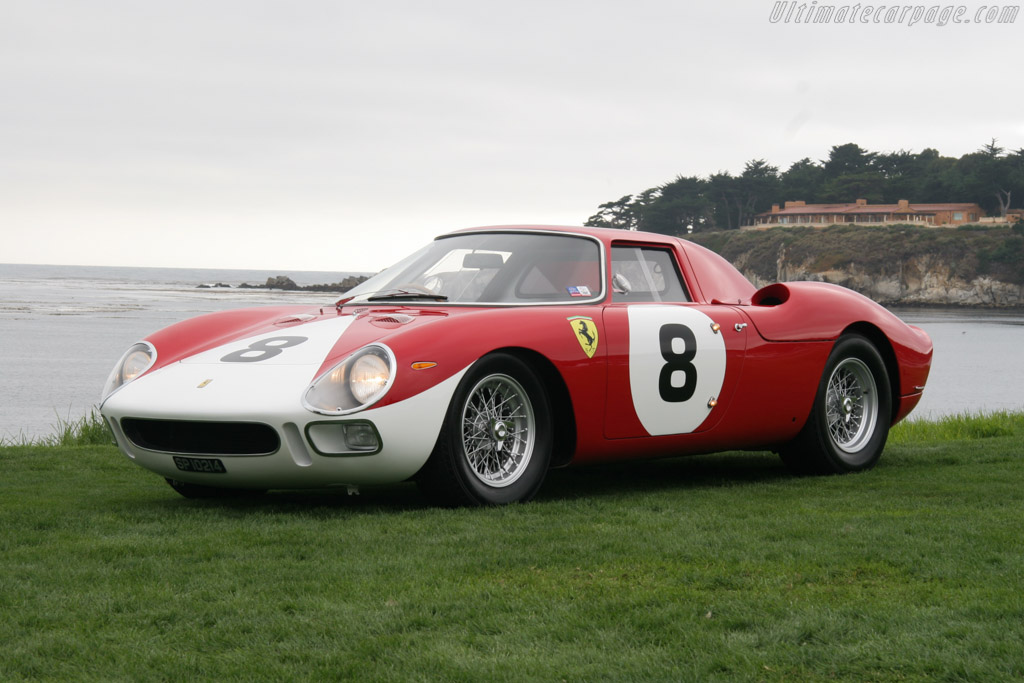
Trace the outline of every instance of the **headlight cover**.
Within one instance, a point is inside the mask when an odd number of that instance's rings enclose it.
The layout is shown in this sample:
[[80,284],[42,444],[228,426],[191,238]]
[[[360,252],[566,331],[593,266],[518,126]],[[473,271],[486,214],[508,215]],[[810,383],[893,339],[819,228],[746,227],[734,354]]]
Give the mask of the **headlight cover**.
[[308,410],[325,415],[341,415],[364,409],[374,404],[386,394],[394,380],[396,365],[394,354],[389,348],[381,344],[371,344],[360,349],[315,380],[305,393],[303,403]]
[[157,356],[156,348],[148,342],[138,342],[128,349],[115,366],[105,383],[101,398],[103,402],[112,394],[144,373],[155,363]]

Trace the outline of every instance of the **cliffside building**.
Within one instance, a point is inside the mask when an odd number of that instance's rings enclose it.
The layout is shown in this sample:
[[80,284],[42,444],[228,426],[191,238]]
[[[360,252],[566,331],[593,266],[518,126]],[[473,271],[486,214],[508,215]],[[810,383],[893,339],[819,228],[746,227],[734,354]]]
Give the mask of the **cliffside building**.
[[742,226],[746,229],[762,229],[784,226],[822,227],[835,224],[867,224],[874,225],[897,224],[915,224],[950,227],[977,222],[985,215],[984,210],[976,203],[911,204],[906,200],[901,200],[896,204],[881,204],[871,205],[864,199],[857,199],[855,203],[835,204],[807,204],[803,201],[787,201],[782,208],[777,204],[773,205],[771,211],[757,214],[752,225]]

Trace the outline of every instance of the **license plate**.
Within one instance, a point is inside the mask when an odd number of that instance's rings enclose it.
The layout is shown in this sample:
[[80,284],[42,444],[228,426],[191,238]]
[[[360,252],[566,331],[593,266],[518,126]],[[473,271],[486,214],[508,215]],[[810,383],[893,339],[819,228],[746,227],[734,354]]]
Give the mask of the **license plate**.
[[226,473],[226,470],[221,460],[212,458],[199,458],[179,457],[175,456],[173,459],[176,466],[179,470],[188,472],[211,473]]

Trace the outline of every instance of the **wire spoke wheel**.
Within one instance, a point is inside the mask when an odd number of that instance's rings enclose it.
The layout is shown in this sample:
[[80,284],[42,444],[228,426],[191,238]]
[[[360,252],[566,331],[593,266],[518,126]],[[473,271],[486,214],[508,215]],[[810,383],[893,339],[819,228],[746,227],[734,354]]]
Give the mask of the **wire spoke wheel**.
[[416,476],[417,485],[434,502],[441,505],[502,505],[531,500],[543,483],[551,459],[554,437],[551,406],[546,389],[536,372],[522,359],[507,353],[495,352],[480,359],[467,370],[451,398],[443,427],[431,456]]
[[788,467],[800,474],[831,474],[866,471],[876,464],[886,444],[892,412],[892,389],[885,361],[873,343],[861,335],[851,333],[840,338],[833,347],[821,376],[812,409],[804,426],[794,439],[783,445],[778,452]]
[[839,450],[847,454],[858,454],[874,434],[879,415],[878,388],[870,368],[859,358],[851,357],[840,362],[832,372],[827,384],[825,410],[829,438]]
[[498,488],[512,485],[525,472],[533,455],[537,429],[537,423],[528,393],[518,381],[506,374],[493,374],[482,379],[469,392],[462,411],[461,432],[463,451],[471,472],[485,485]]

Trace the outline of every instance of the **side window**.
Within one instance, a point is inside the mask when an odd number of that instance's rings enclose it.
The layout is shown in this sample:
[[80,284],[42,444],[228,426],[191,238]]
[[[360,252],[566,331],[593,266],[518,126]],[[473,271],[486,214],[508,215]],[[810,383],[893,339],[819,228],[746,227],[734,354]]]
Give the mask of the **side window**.
[[611,270],[612,274],[613,302],[687,302],[691,301],[683,282],[673,256],[669,250],[649,247],[613,245]]

